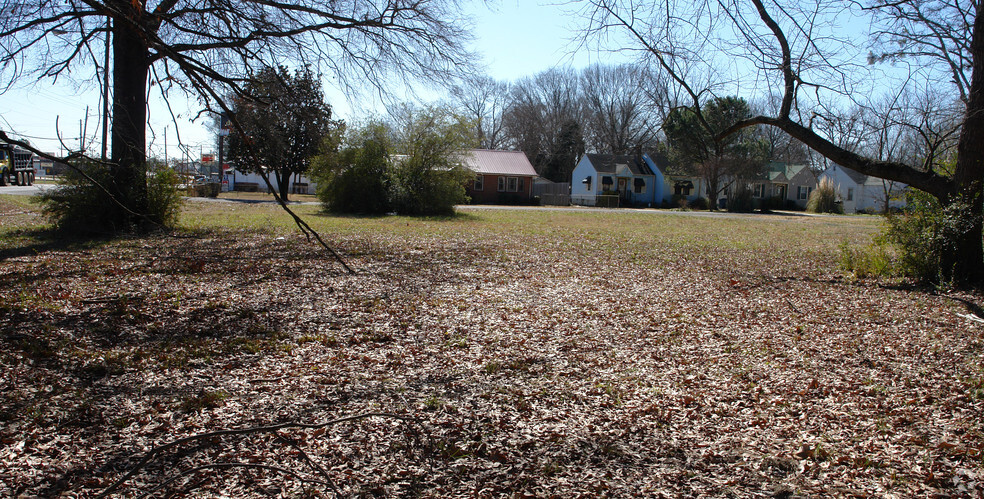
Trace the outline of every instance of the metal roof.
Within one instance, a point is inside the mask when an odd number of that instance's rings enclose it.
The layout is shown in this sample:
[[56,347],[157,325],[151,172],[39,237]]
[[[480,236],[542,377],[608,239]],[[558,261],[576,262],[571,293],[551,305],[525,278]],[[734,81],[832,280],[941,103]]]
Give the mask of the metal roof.
[[488,150],[478,149],[468,150],[463,156],[463,165],[476,173],[494,175],[536,176],[537,174],[523,151]]

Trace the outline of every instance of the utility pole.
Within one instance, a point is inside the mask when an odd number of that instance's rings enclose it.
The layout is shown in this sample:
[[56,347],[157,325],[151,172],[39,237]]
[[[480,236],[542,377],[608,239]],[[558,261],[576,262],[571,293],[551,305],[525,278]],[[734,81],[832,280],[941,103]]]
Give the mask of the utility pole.
[[[101,159],[104,163],[107,159],[107,152],[109,117],[109,75],[110,53],[111,25],[111,17],[107,16],[104,61],[103,100],[103,121],[102,138]],[[166,162],[166,152],[165,154],[165,164]]]

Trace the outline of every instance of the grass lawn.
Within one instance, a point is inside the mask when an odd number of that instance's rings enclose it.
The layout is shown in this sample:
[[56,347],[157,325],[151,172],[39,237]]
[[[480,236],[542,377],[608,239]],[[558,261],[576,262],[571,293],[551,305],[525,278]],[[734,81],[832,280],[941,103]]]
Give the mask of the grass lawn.
[[[177,234],[87,243],[53,240],[27,199],[0,196],[0,371],[0,495],[96,495],[135,468],[116,492],[127,497],[151,491],[198,496],[407,496],[452,497],[736,496],[883,497],[978,496],[984,492],[984,340],[981,324],[967,318],[969,303],[983,303],[979,293],[940,294],[899,283],[852,279],[839,270],[840,245],[865,245],[881,228],[877,217],[689,216],[672,213],[466,209],[452,219],[330,217],[311,204],[295,207],[358,271],[352,276],[297,232],[289,218],[273,205],[188,202]],[[256,428],[279,423],[295,426],[218,435],[182,442],[140,461],[155,446],[211,431]],[[379,414],[338,423],[339,417]]]
[[[224,199],[246,201],[262,201],[275,202],[273,194],[264,192],[252,192],[230,191],[228,192],[220,192],[217,197],[220,199]],[[316,195],[303,194],[289,194],[288,198],[289,202],[318,202]]]

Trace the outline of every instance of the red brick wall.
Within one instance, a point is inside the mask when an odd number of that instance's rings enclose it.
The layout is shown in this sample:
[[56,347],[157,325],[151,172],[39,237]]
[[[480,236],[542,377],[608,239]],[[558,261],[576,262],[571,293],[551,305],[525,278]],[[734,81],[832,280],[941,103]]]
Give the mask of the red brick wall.
[[471,198],[473,203],[478,204],[496,204],[500,202],[500,196],[505,195],[512,195],[519,196],[522,200],[527,201],[532,197],[532,191],[533,177],[524,176],[516,178],[521,178],[523,183],[522,189],[518,192],[498,192],[498,179],[499,175],[483,175],[484,181],[483,190],[479,191],[474,190],[474,183],[469,183],[466,187],[466,191]]

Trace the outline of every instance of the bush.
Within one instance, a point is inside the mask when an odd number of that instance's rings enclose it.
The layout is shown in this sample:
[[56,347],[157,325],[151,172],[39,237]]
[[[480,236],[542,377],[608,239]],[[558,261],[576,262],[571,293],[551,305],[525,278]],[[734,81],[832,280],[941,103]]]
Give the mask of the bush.
[[942,284],[953,270],[942,268],[942,258],[945,252],[953,250],[951,243],[972,227],[972,222],[959,214],[966,213],[966,207],[957,202],[943,208],[936,198],[928,194],[910,189],[906,197],[907,204],[905,210],[887,216],[888,226],[866,250],[842,250],[842,266],[858,276],[875,275],[886,277],[909,277],[923,283]]
[[670,207],[673,208],[686,209],[689,207],[687,197],[680,194],[674,194],[671,198]]
[[689,203],[689,208],[696,210],[708,210],[710,206],[710,202],[708,198],[704,197],[698,197]]
[[187,195],[194,197],[203,197],[216,198],[221,190],[221,183],[215,182],[210,182],[208,183],[191,185],[186,189]]
[[[142,207],[130,207],[125,210],[120,208],[121,200],[113,198],[106,190],[112,188],[114,179],[109,169],[104,165],[94,163],[80,166],[88,178],[74,168],[68,169],[62,179],[62,185],[39,196],[45,214],[58,230],[80,234],[112,235],[129,232],[171,227],[175,226],[180,208],[181,198],[177,188],[178,176],[169,168],[162,168],[146,179],[146,204]],[[142,186],[130,187],[134,191]]]
[[959,218],[947,215],[950,210],[943,209],[935,197],[919,191],[910,190],[905,211],[887,216],[888,226],[882,234],[883,239],[895,246],[899,254],[894,273],[901,276],[913,277],[923,282],[939,282],[942,274],[941,261],[943,251],[947,250],[948,243],[960,230]]
[[775,210],[780,210],[784,208],[784,202],[783,198],[776,196],[771,197],[762,199],[759,208],[761,212],[765,213],[769,213]]
[[749,213],[753,211],[753,192],[744,185],[739,185],[728,199],[727,202],[727,211],[737,213]]
[[390,203],[394,211],[403,215],[418,216],[453,215],[455,205],[467,203],[469,199],[465,190],[465,183],[474,178],[475,174],[459,166],[446,170],[435,169],[409,158],[391,165],[388,172]]
[[[155,222],[167,227],[176,226],[181,207],[182,198],[177,188],[180,180],[177,174],[170,168],[163,167],[156,170],[148,179],[148,211]],[[221,184],[215,183],[217,191],[221,189]]]
[[897,275],[896,259],[894,254],[882,238],[876,238],[875,242],[864,248],[851,248],[845,240],[840,247],[840,264],[843,269],[852,273],[856,277],[861,278],[872,276],[892,277]]
[[806,210],[813,213],[830,213],[843,214],[843,205],[837,199],[836,187],[831,179],[825,177],[820,182],[818,186],[810,195],[808,199]]
[[317,165],[316,159],[313,171],[318,184],[317,194],[327,211],[338,213],[381,214],[391,211],[388,197],[387,168],[387,146],[382,140],[366,139],[361,146],[348,148],[340,152],[333,167],[322,167]]

